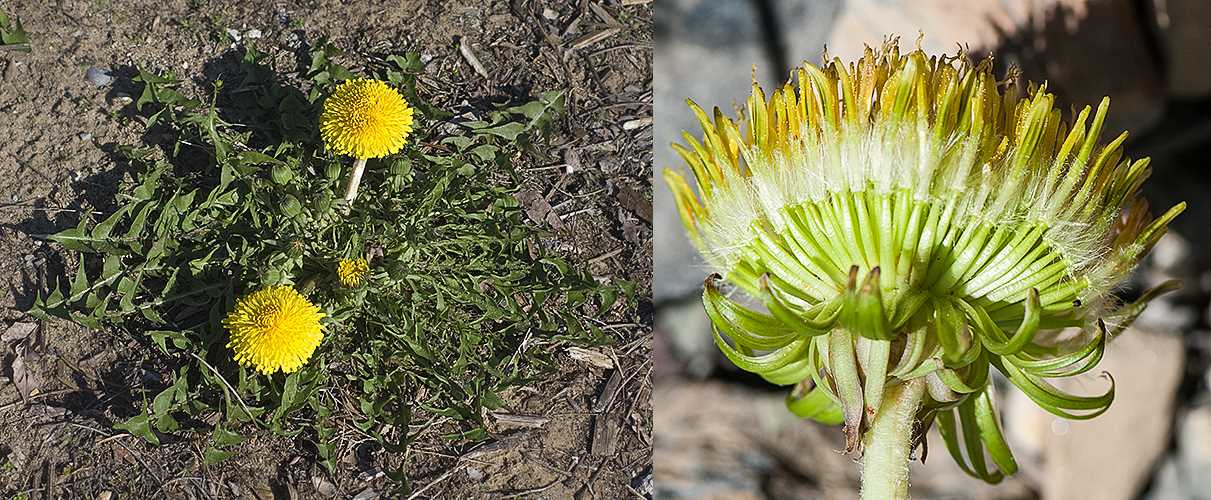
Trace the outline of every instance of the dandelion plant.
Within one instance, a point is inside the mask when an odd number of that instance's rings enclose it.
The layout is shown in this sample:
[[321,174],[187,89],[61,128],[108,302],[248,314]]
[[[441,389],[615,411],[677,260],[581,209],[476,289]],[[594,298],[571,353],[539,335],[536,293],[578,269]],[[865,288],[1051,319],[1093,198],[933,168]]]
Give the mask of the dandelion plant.
[[1046,380],[1088,372],[1098,364],[1107,340],[1123,330],[1153,297],[1177,286],[1168,282],[1124,306],[1112,294],[1185,206],[1181,203],[1154,219],[1138,190],[1150,172],[1149,160],[1124,157],[1125,132],[1107,143],[1100,140],[1109,100],[1065,116],[1044,84],[1022,83],[1015,73],[999,83],[988,59],[973,63],[965,54],[931,57],[919,50],[902,54],[894,40],[847,65],[837,58],[819,67],[807,63],[768,97],[756,83],[739,120],[689,104],[704,130],[674,147],[688,166],[698,190],[678,171],[665,171],[688,235],[716,273],[705,280],[703,298],[718,347],[732,362],[774,384],[792,386],[786,405],[796,415],[843,426],[846,452],[861,454],[863,499],[908,498],[908,460],[935,423],[955,461],[968,473],[994,484],[1018,469],[1002,433],[989,374],[993,367],[1042,408],[1064,418],[1090,419],[1107,410],[1115,394],[1112,377],[1105,392],[1089,396],[1065,393]]
[[[208,96],[186,97],[184,78],[140,68],[134,82],[143,89],[132,111],[163,143],[119,146],[129,173],[115,197],[113,211],[94,219],[87,210],[77,225],[49,236],[76,269],[71,278],[52,276],[28,311],[38,319],[65,318],[90,328],[126,334],[144,349],[128,354],[157,377],[140,376],[130,391],[141,411],[114,426],[153,444],[193,441],[193,433],[211,435],[200,454],[207,465],[237,456],[245,436],[272,433],[304,443],[303,452],[334,474],[354,447],[370,446],[376,465],[407,490],[412,443],[429,438],[459,445],[488,438],[488,414],[506,404],[501,393],[549,374],[561,346],[606,343],[609,334],[587,319],[634,300],[634,285],[621,281],[607,285],[546,249],[513,193],[523,181],[514,164],[549,139],[550,125],[563,113],[564,93],[551,90],[522,105],[478,110],[480,119],[427,127],[452,115],[422,99],[416,80],[425,70],[415,52],[366,61],[373,72],[363,79],[331,60],[340,51],[323,41],[311,53],[312,66],[304,75],[275,70],[254,46],[239,51],[228,85],[216,80]],[[380,158],[385,167],[342,177],[342,156]],[[352,200],[360,184],[363,194],[354,211],[341,199]]]

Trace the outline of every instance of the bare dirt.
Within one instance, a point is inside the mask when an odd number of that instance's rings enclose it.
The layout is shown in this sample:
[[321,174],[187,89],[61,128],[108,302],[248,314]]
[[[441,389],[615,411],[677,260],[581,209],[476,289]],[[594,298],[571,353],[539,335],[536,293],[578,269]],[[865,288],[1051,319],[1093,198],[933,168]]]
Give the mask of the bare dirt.
[[[637,498],[651,495],[651,118],[652,46],[650,2],[512,1],[293,2],[60,0],[55,2],[20,0],[0,3],[6,13],[20,18],[31,39],[32,54],[0,50],[0,277],[0,332],[10,332],[0,345],[0,492],[14,498],[96,498],[110,491],[116,497],[229,498],[371,498],[389,488],[376,464],[382,457],[364,436],[341,434],[339,471],[331,476],[314,462],[314,451],[287,438],[256,434],[238,448],[239,456],[216,466],[202,466],[203,437],[154,447],[111,427],[144,403],[130,392],[160,375],[143,368],[147,356],[130,337],[49,321],[26,333],[21,325],[36,321],[22,313],[45,283],[70,267],[58,249],[37,237],[74,225],[84,210],[105,214],[122,174],[112,152],[117,144],[139,144],[143,128],[124,111],[137,88],[129,81],[136,67],[171,69],[188,81],[212,81],[223,76],[218,61],[240,44],[252,44],[290,75],[306,68],[305,53],[324,35],[349,54],[344,62],[356,69],[365,56],[417,50],[428,63],[421,93],[440,107],[461,114],[559,89],[569,91],[568,109],[550,144],[521,161],[527,192],[539,195],[530,213],[536,225],[552,233],[543,242],[605,281],[626,279],[637,283],[637,302],[596,320],[615,340],[603,349],[615,367],[599,368],[562,354],[559,372],[506,395],[507,415],[495,421],[491,440],[478,444],[452,443],[432,434],[415,443],[407,461],[415,498]],[[96,85],[85,77],[90,66],[109,71],[112,81]],[[483,74],[473,67],[460,43],[481,63]]]

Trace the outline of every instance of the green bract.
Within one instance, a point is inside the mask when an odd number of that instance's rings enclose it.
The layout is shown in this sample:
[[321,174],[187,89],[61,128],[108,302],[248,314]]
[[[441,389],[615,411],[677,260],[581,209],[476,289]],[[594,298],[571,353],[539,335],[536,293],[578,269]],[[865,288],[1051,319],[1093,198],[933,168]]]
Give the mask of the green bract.
[[[604,343],[608,336],[582,318],[611,308],[617,299],[634,291],[627,282],[606,286],[543,249],[513,195],[521,182],[511,164],[533,142],[542,140],[565,99],[561,92],[542,93],[533,103],[486,112],[483,120],[438,124],[449,116],[418,97],[415,77],[423,71],[416,53],[370,62],[418,108],[417,130],[400,153],[369,162],[360,197],[346,216],[338,208],[342,159],[326,153],[315,127],[318,101],[351,73],[330,60],[338,52],[321,43],[304,78],[309,92],[290,85],[251,48],[240,57],[220,60],[231,65],[207,99],[186,98],[176,77],[141,70],[136,80],[143,88],[135,104],[161,148],[122,146],[133,179],[119,189],[114,212],[49,237],[79,258],[72,283],[39,297],[30,314],[67,318],[92,328],[113,328],[147,340],[147,356],[173,372],[165,387],[147,387],[145,410],[119,427],[157,444],[165,433],[211,431],[214,438],[204,455],[208,463],[228,458],[244,433],[260,428],[314,442],[321,462],[333,469],[336,429],[350,425],[391,452],[403,451],[416,433],[431,427],[456,441],[485,438],[484,410],[501,406],[500,392],[550,368],[552,345]],[[221,321],[239,297],[270,285],[292,285],[323,311],[323,343],[297,373],[263,376],[234,362]],[[366,258],[369,272],[344,287],[338,282],[338,261]],[[405,479],[398,467],[391,477]]]
[[[798,415],[834,424],[844,422],[847,448],[914,448],[936,421],[953,457],[969,473],[993,483],[1018,469],[1000,432],[988,370],[993,366],[1041,407],[1065,418],[1091,418],[1106,410],[1113,398],[1113,380],[1103,395],[1068,395],[1045,380],[1084,373],[1097,365],[1108,339],[1125,328],[1151,298],[1176,286],[1165,284],[1125,307],[1111,294],[1183,209],[1182,203],[1154,220],[1137,192],[1149,173],[1148,159],[1132,161],[1122,155],[1126,132],[1108,143],[1098,142],[1109,100],[1066,121],[1046,89],[1011,78],[999,84],[988,60],[975,64],[964,56],[930,58],[919,50],[902,55],[894,42],[848,65],[837,59],[821,68],[808,64],[769,98],[755,85],[744,116],[737,122],[689,103],[704,129],[700,137],[684,134],[685,145],[674,145],[692,171],[697,193],[678,171],[665,172],[690,237],[717,273],[706,280],[703,300],[716,331],[715,343],[732,362],[778,385],[795,385],[787,406]],[[871,498],[894,498],[907,477],[872,485],[863,475]],[[910,426],[879,425],[884,414],[912,420]],[[736,301],[721,288],[725,281],[741,290],[746,299]],[[912,435],[894,435],[907,427]]]

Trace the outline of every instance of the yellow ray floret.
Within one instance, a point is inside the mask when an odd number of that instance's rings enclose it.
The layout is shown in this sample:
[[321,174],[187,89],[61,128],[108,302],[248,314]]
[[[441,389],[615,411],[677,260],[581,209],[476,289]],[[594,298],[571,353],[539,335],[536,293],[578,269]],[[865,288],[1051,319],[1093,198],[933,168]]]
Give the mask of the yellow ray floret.
[[263,374],[271,374],[279,370],[288,373],[296,371],[308,360],[320,343],[323,337],[320,321],[324,316],[319,309],[293,288],[289,286],[276,286],[254,292],[239,301],[222,323],[231,334],[227,346],[234,351],[235,360],[242,365],[253,367]]
[[338,279],[342,286],[349,288],[354,288],[361,284],[367,276],[369,269],[368,262],[363,258],[357,258],[355,259],[341,259],[338,264],[337,269]]
[[339,154],[352,156],[359,159],[378,158],[399,152],[413,128],[413,110],[399,92],[381,81],[368,79],[355,79],[341,83],[325,101],[320,121],[320,133],[327,147]]

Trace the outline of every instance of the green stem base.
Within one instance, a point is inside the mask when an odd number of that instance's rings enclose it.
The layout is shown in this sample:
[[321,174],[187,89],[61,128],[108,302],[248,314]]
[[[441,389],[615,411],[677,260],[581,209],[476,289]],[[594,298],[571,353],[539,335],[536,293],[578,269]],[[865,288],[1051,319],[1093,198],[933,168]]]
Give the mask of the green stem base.
[[864,453],[862,458],[861,495],[862,500],[905,500],[909,498],[908,491],[909,464],[916,413],[925,392],[925,382],[923,378],[915,378],[888,388],[879,410],[864,437]]

